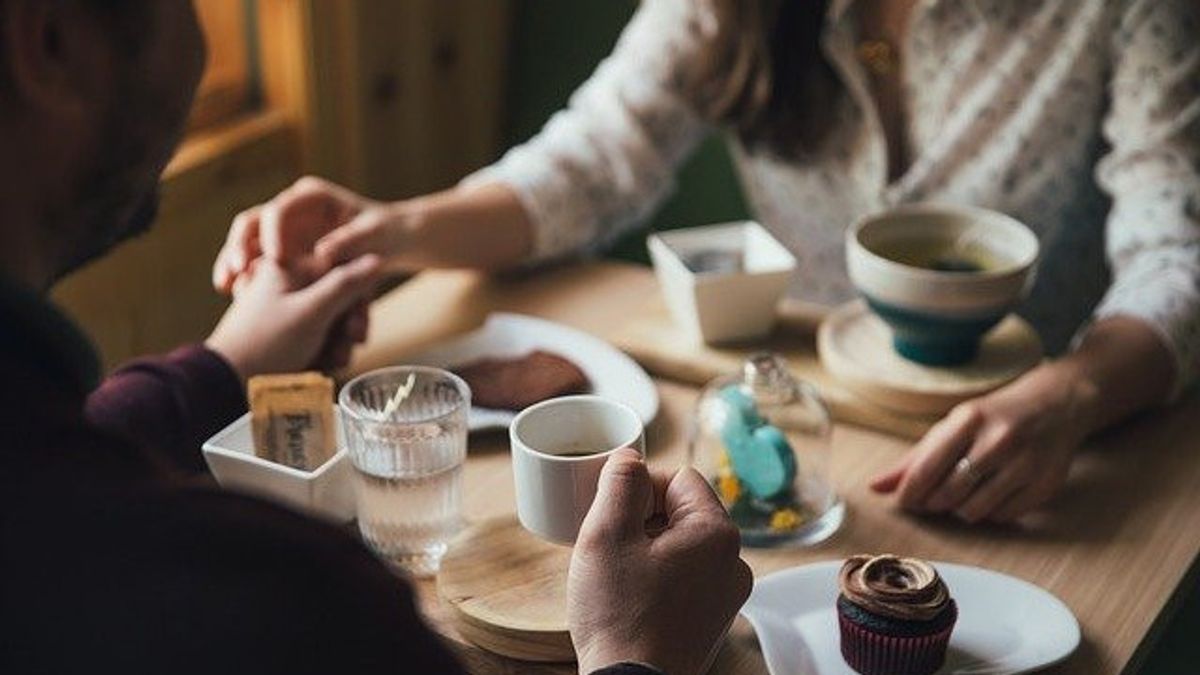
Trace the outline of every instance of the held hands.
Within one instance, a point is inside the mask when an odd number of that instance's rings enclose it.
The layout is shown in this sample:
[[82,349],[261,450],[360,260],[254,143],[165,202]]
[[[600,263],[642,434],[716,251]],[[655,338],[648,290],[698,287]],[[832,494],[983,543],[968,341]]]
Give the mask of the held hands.
[[672,476],[651,474],[637,452],[625,449],[614,454],[603,469],[595,501],[583,524],[575,547],[568,578],[568,623],[583,674],[624,661],[644,663],[674,675],[697,675],[706,671],[735,615],[748,596],[752,585],[752,572],[740,558],[739,534],[705,480],[692,469],[682,469]]
[[224,356],[243,379],[259,374],[303,370],[311,368],[335,369],[348,363],[352,346],[365,340],[367,332],[367,303],[379,277],[380,261],[376,256],[368,255],[326,270],[289,268],[265,258],[254,263],[243,273],[234,289],[235,299],[206,343],[208,347]]
[[373,201],[319,178],[304,177],[267,203],[250,208],[237,216],[213,268],[213,284],[219,292],[230,294],[237,280],[260,256],[294,268],[322,269],[370,254],[378,255],[389,269],[407,271],[446,267],[494,270],[509,268],[527,259],[534,250],[534,224],[514,189],[497,182],[459,188],[396,202]]
[[1011,384],[991,394],[959,405],[944,419],[932,428],[910,453],[887,472],[874,478],[870,487],[879,493],[896,493],[902,507],[917,512],[950,513],[970,523],[984,521],[1009,522],[1038,507],[1055,495],[1066,480],[1073,453],[1095,427],[1096,388],[1061,363],[1050,363],[1038,367]]
[[234,220],[226,241],[214,264],[213,285],[222,293],[231,293],[238,278],[250,269],[255,260],[264,258],[284,264],[293,269],[320,270],[370,254],[388,258],[403,249],[407,231],[404,203],[391,204],[369,200],[349,190],[319,178],[304,177],[270,201],[243,211]]

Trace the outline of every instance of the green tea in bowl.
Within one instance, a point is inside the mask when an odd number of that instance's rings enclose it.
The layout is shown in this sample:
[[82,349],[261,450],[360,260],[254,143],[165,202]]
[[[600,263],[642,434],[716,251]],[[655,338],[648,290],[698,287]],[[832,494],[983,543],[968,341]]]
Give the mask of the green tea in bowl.
[[889,260],[906,265],[939,272],[962,273],[974,273],[999,271],[1013,266],[1013,261],[982,243],[976,238],[964,236],[954,240],[936,237],[916,237],[893,242],[879,252]]
[[905,358],[925,365],[949,366],[965,364],[976,356],[980,339],[1004,317],[1028,292],[1038,254],[1038,239],[1027,227],[1007,215],[981,208],[917,203],[866,217],[851,228],[847,236],[847,261],[849,276],[873,311],[892,328],[894,349]]

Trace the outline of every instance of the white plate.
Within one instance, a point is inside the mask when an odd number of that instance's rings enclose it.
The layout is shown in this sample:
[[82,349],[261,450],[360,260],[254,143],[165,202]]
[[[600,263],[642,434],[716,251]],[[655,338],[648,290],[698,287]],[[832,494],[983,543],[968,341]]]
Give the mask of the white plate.
[[[584,332],[553,322],[519,314],[492,313],[481,328],[429,351],[407,358],[405,363],[451,368],[485,357],[517,357],[539,349],[560,355],[575,363],[587,376],[591,384],[590,393],[616,400],[630,406],[649,425],[659,410],[659,397],[653,381],[636,362],[606,342]],[[510,411],[473,407],[468,418],[471,431],[508,427],[516,413]]]
[[[1080,643],[1080,629],[1074,615],[1062,602],[1048,592],[1025,581],[990,570],[948,563],[934,563],[958,605],[959,615],[951,637],[946,664],[939,675],[995,675],[1023,673],[1044,668],[1067,658]],[[827,561],[784,570],[758,579],[753,592],[742,611],[755,629],[771,675],[855,675],[840,654],[839,630],[835,606],[841,561]]]

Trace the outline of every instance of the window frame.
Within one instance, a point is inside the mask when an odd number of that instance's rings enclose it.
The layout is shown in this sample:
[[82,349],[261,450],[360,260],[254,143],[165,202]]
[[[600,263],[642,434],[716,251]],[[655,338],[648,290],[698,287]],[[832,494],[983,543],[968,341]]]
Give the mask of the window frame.
[[255,74],[250,41],[249,8],[246,0],[194,0],[198,16],[205,33],[208,47],[208,57],[204,74],[198,87],[188,124],[189,130],[199,130],[219,126],[251,110],[255,103]]

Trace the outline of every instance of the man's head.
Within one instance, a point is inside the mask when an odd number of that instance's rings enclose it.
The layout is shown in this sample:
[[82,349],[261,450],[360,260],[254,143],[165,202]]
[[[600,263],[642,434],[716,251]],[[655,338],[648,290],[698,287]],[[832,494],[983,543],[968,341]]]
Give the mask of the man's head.
[[43,287],[150,225],[156,209],[158,177],[178,142],[203,67],[205,47],[190,0],[0,0],[0,148],[0,241],[0,270]]

